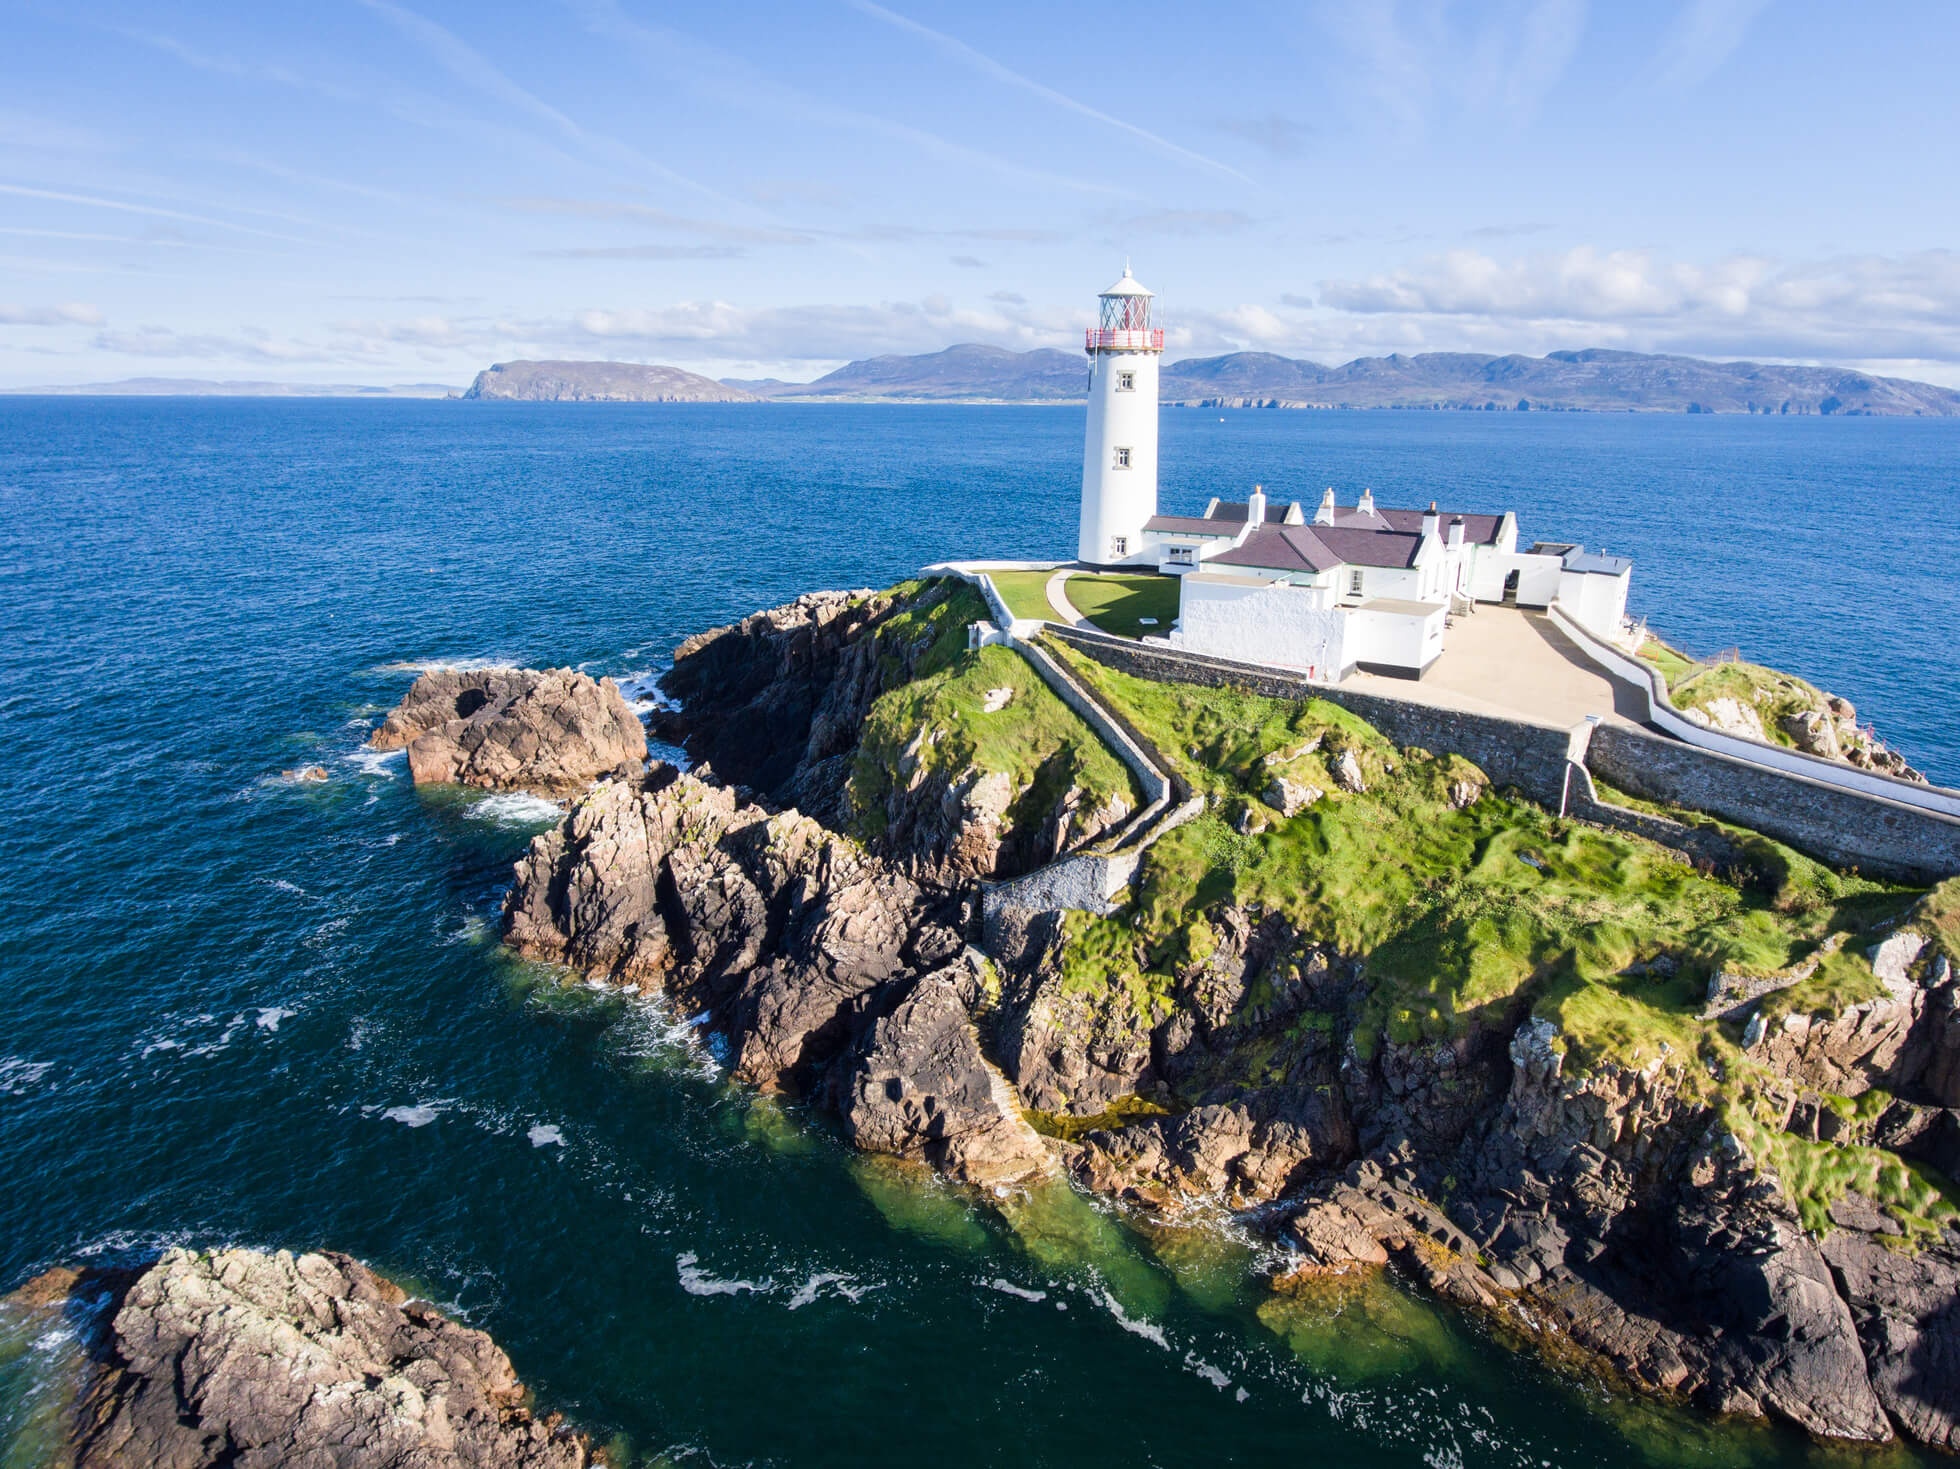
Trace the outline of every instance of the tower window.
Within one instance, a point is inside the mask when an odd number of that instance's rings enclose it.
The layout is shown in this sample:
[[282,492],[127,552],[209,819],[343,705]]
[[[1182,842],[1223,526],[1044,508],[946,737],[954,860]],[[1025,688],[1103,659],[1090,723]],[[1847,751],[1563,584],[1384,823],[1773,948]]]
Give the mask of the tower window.
[[1117,381],[1116,386],[1118,391],[1134,391],[1135,385],[1135,375],[1133,371],[1120,371],[1117,375]]
[[1132,448],[1126,447],[1116,447],[1114,451],[1114,468],[1119,469],[1129,469],[1132,465]]
[[1113,536],[1110,542],[1112,558],[1119,558],[1128,555],[1128,541],[1126,536]]
[[1350,571],[1349,588],[1349,594],[1353,596],[1361,596],[1363,588],[1363,572],[1357,568]]

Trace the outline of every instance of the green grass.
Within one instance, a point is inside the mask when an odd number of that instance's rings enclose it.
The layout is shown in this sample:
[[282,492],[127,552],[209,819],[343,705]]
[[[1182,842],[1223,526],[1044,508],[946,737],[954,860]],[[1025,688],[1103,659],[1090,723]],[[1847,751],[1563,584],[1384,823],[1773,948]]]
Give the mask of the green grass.
[[[1077,574],[1070,576],[1064,588],[1067,599],[1091,624],[1108,633],[1130,638],[1167,633],[1178,616],[1180,583],[1177,577],[1158,574]],[[1144,625],[1144,618],[1154,619],[1153,625]]]
[[1650,635],[1640,648],[1637,654],[1640,658],[1655,665],[1662,675],[1668,688],[1672,689],[1677,681],[1690,675],[1699,665],[1686,655]]
[[1763,1123],[1754,1106],[1730,1104],[1724,1108],[1724,1121],[1755,1157],[1775,1171],[1807,1230],[1820,1237],[1834,1227],[1828,1213],[1832,1204],[1854,1191],[1875,1202],[1904,1229],[1904,1242],[1910,1247],[1936,1240],[1945,1226],[1960,1221],[1960,1208],[1954,1207],[1952,1184],[1937,1174],[1880,1149],[1858,1145],[1816,1142]]
[[1054,572],[1042,570],[1038,571],[1000,571],[987,573],[1013,617],[1047,621],[1058,617],[1047,601],[1045,589]]
[[[1366,957],[1371,990],[1356,1030],[1358,1045],[1443,1039],[1483,1023],[1498,1024],[1524,1002],[1559,1024],[1576,1066],[1612,1059],[1636,1066],[1665,1053],[1694,1056],[1713,1028],[1698,1017],[1708,976],[1722,967],[1763,973],[1799,961],[1829,932],[1902,911],[1913,894],[1831,874],[1786,849],[1768,854],[1794,871],[1805,901],[1779,903],[1782,887],[1743,889],[1704,874],[1644,838],[1558,821],[1537,805],[1490,792],[1464,810],[1451,809],[1448,792],[1456,781],[1488,782],[1463,758],[1398,748],[1349,712],[1321,700],[1298,702],[1137,679],[1064,651],[1073,670],[1114,702],[1212,804],[1211,812],[1162,838],[1145,859],[1133,912],[1070,928],[1063,965],[1168,977],[1198,959],[1208,931],[1198,915],[1224,903],[1283,916],[1302,936]],[[1328,794],[1291,820],[1263,807],[1269,825],[1256,835],[1240,835],[1228,817],[1257,796],[1277,769]],[[1329,771],[1343,751],[1355,754],[1367,791],[1339,791]],[[1665,953],[1677,969],[1667,982],[1622,971]],[[1819,984],[1846,982],[1846,973],[1830,967]]]
[[[967,650],[967,625],[986,616],[984,600],[971,585],[950,580],[902,585],[911,602],[878,628],[878,658],[894,674],[907,654],[911,659],[912,677],[875,700],[864,722],[850,787],[858,835],[871,840],[883,832],[894,785],[939,772],[953,779],[970,769],[1007,775],[1013,791],[1007,823],[1010,833],[1021,820],[1045,820],[1071,786],[1080,790],[1091,809],[1120,794],[1134,807],[1141,802],[1131,774],[1083,722],[1044,685],[1025,659],[1004,646]],[[983,708],[990,692],[1003,687],[1013,692],[1006,706],[990,714]]]
[[1753,663],[1733,662],[1700,666],[1670,686],[1670,698],[1677,708],[1707,710],[1717,699],[1730,698],[1743,707],[1755,710],[1762,723],[1767,742],[1794,749],[1796,740],[1783,728],[1782,719],[1795,714],[1827,710],[1826,695],[1805,680]]
[[1918,926],[1928,933],[1937,949],[1954,965],[1960,965],[1960,878],[1951,878],[1933,889],[1923,901],[1918,914]]

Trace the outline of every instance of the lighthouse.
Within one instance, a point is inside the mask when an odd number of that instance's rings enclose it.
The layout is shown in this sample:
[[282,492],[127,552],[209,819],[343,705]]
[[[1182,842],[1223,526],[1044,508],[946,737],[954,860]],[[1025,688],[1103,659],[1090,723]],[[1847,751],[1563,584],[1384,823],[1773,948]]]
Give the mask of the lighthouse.
[[1157,509],[1158,379],[1164,332],[1151,324],[1151,292],[1135,280],[1127,265],[1120,279],[1100,294],[1100,324],[1086,332],[1085,347],[1091,361],[1077,559],[1094,566],[1145,562],[1144,527]]

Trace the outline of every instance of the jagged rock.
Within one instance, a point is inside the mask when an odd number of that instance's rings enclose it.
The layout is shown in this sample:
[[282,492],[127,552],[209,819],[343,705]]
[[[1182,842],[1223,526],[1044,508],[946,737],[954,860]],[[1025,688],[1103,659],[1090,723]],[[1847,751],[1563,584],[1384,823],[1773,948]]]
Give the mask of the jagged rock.
[[1365,793],[1366,787],[1361,766],[1353,750],[1344,748],[1331,764],[1330,773],[1338,786],[1343,790],[1352,793]]
[[1449,787],[1448,794],[1449,803],[1452,809],[1463,810],[1476,803],[1484,793],[1484,786],[1474,781],[1460,779],[1452,782]]
[[1054,1156],[1022,1116],[1017,1098],[1003,1076],[984,1059],[968,1010],[960,998],[963,964],[918,979],[888,1012],[873,1022],[854,1051],[838,1066],[832,1087],[848,1138],[869,1150],[922,1159],[963,1181],[983,1185],[1014,1184],[1055,1170]]
[[1295,782],[1283,776],[1276,775],[1267,784],[1262,793],[1262,800],[1285,817],[1292,817],[1321,799],[1325,793],[1321,788]]
[[1813,709],[1786,715],[1781,722],[1782,729],[1792,738],[1798,750],[1830,760],[1843,760],[1843,752],[1838,738],[1837,723],[1827,712]]
[[1908,999],[1914,986],[1910,971],[1928,944],[1927,936],[1914,931],[1894,932],[1868,952],[1874,974],[1885,986],[1895,1000]]
[[736,1074],[766,1087],[801,1088],[844,1046],[853,1010],[878,986],[907,972],[906,952],[925,919],[923,896],[911,881],[796,811],[772,814],[727,790],[663,767],[645,783],[609,782],[583,800],[559,827],[534,839],[504,905],[506,939],[518,952],[654,990],[666,989],[711,1017],[733,1042]]
[[1262,763],[1267,766],[1284,766],[1318,750],[1323,743],[1324,733],[1314,735],[1302,743],[1289,749],[1277,750],[1269,753],[1262,758]]
[[330,777],[328,770],[323,766],[317,764],[281,771],[282,778],[302,783],[319,783],[327,781]]
[[1866,1231],[1842,1228],[1827,1237],[1821,1247],[1854,1317],[1873,1386],[1886,1410],[1913,1439],[1949,1451],[1960,1450],[1960,1261],[1950,1244],[1909,1254],[1886,1246]]
[[549,796],[573,795],[606,776],[630,777],[639,771],[648,755],[645,731],[610,678],[596,681],[573,670],[481,669],[477,670],[436,669],[422,675],[368,741],[375,750],[406,749],[414,783],[453,783],[495,790],[526,790]]
[[578,1469],[595,1461],[587,1440],[553,1416],[535,1417],[507,1356],[483,1332],[459,1325],[343,1254],[171,1249],[138,1276],[53,1271],[12,1299],[30,1308],[63,1309],[70,1315],[112,1312],[92,1329],[101,1335],[78,1391],[70,1445],[74,1469],[270,1469],[287,1465],[364,1469],[468,1469],[490,1463],[520,1469]]

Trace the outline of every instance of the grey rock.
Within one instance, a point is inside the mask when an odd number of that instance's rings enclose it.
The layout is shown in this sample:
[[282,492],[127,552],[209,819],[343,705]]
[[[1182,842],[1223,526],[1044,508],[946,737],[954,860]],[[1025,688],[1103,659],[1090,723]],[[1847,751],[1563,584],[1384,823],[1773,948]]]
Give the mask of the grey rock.
[[1321,799],[1325,793],[1320,788],[1295,782],[1283,776],[1275,775],[1267,784],[1262,793],[1262,800],[1285,817],[1292,817]]
[[72,1438],[75,1469],[277,1469],[460,1469],[489,1463],[523,1469],[578,1469],[595,1461],[588,1442],[554,1417],[536,1417],[508,1359],[485,1333],[459,1325],[343,1254],[171,1249],[127,1287],[108,1326],[98,1362],[79,1397]]
[[984,1059],[969,1013],[958,995],[963,976],[954,968],[920,977],[890,1010],[872,1023],[852,1054],[838,1065],[831,1085],[848,1138],[864,1149],[922,1160],[964,1182],[993,1186],[1015,1184],[1055,1171],[1054,1155],[1021,1114],[1018,1099],[1002,1075]]
[[556,798],[576,794],[604,776],[631,777],[642,768],[648,753],[645,731],[610,678],[597,681],[573,670],[482,669],[478,670],[435,669],[422,675],[368,741],[375,750],[406,749],[414,783],[454,783],[494,790],[525,790]]

